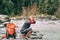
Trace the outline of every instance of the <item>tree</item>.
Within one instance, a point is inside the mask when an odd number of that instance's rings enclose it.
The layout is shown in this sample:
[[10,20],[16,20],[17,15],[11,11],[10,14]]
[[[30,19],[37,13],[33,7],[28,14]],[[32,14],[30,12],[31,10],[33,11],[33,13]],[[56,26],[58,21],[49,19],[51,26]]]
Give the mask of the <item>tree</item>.
[[3,14],[4,14],[8,15],[12,13],[13,6],[13,2],[12,4],[11,0],[2,0],[1,3],[1,7],[0,8],[2,9],[0,9],[2,13]]
[[54,14],[57,10],[59,2],[57,1],[59,0],[48,0],[46,12],[51,15],[55,15]]
[[38,8],[39,6],[39,12],[44,14],[45,12],[45,0],[39,0],[38,3],[39,3]]
[[45,14],[46,13],[50,15],[54,15],[54,14],[57,10],[59,3],[59,1],[57,0],[0,0],[0,13],[4,14],[9,15],[11,16],[12,14],[15,15],[19,15],[20,14],[21,15],[23,11],[22,12],[22,7],[26,7],[27,10],[29,6],[30,8],[33,4],[34,5],[35,2],[39,9],[39,12]]

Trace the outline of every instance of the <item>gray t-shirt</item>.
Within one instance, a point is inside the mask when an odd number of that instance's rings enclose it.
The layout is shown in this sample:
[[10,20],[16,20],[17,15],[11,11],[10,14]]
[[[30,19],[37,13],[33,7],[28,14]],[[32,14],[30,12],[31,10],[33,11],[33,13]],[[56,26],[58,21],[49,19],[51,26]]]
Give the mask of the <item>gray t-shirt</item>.
[[29,28],[31,24],[30,24],[28,20],[27,19],[23,25],[22,29],[20,30],[24,30]]

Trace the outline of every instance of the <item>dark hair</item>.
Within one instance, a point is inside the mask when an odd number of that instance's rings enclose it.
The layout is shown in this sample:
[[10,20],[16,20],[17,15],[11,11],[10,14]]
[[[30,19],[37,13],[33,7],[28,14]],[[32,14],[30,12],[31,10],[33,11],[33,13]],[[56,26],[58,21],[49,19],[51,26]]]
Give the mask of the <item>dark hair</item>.
[[7,24],[4,24],[5,28]]

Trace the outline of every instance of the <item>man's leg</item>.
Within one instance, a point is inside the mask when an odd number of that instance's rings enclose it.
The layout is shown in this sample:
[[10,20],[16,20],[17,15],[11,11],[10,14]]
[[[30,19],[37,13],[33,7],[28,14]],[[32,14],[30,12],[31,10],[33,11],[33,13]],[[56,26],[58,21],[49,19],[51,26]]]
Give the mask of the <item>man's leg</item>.
[[27,28],[29,29],[26,29],[22,31],[21,32],[22,36],[26,38],[29,38],[31,33],[32,33],[32,28]]
[[32,29],[30,29],[25,36],[25,38],[29,38],[31,33],[32,33]]
[[26,34],[22,32],[20,36],[23,38],[25,38],[25,36]]

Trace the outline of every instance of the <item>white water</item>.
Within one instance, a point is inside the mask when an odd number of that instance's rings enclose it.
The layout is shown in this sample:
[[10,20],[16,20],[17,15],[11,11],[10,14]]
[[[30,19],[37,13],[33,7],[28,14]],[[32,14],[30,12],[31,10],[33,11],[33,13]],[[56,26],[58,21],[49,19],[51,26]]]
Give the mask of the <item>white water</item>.
[[[41,32],[39,33],[44,35],[42,40],[60,40],[60,25],[59,21],[42,21],[36,20],[36,24],[32,24],[31,27],[34,31],[39,31]],[[19,27],[15,30],[20,31],[21,27],[23,26],[24,20],[12,20],[12,22],[16,24],[16,25]]]

